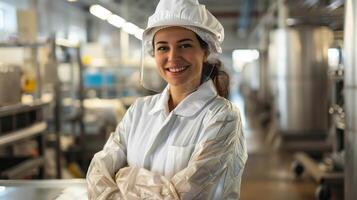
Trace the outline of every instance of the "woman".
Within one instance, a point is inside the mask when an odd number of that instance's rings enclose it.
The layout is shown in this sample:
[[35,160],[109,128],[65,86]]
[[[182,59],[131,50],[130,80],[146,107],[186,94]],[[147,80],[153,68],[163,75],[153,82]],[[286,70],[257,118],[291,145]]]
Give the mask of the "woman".
[[220,52],[220,44],[223,39],[223,26],[196,0],[161,0],[154,14],[149,18],[148,27],[145,31],[143,37],[145,52],[149,52],[153,55],[160,75],[168,84],[162,93],[152,96],[140,98],[130,107],[115,131],[108,140],[103,149],[94,156],[87,173],[88,190],[90,199],[239,199],[241,177],[247,157],[245,142],[238,110],[226,98],[228,94],[227,79],[219,68],[221,63],[209,64],[208,58],[210,54]]

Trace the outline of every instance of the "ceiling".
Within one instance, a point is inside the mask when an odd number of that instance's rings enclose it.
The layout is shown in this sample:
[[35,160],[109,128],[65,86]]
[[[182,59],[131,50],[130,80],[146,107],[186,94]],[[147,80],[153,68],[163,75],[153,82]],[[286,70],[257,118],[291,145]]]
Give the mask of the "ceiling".
[[[256,28],[267,16],[268,10],[270,13],[271,27],[275,27],[277,20],[277,2],[280,0],[199,0],[200,3],[206,5],[207,9],[221,21],[225,29],[226,41],[223,45],[228,49],[240,48],[244,48],[248,46],[254,46],[254,44],[247,44],[247,39]],[[330,26],[334,30],[343,30],[343,22],[344,10],[343,6],[344,0],[285,0],[288,10],[288,17],[296,24],[314,24]],[[146,27],[147,18],[153,13],[159,0],[99,0],[78,0],[77,4],[86,9],[91,5],[96,4],[100,4],[115,13],[134,23],[142,28]],[[274,10],[274,12],[269,11]]]

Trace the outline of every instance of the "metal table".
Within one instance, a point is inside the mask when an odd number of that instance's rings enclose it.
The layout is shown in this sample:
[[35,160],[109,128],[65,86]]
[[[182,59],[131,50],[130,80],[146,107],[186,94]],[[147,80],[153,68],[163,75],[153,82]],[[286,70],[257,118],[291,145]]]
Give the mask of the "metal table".
[[55,179],[53,180],[0,180],[0,199],[23,200],[50,200],[54,199],[61,200],[70,200],[68,199],[82,200],[87,199],[86,184],[85,179]]

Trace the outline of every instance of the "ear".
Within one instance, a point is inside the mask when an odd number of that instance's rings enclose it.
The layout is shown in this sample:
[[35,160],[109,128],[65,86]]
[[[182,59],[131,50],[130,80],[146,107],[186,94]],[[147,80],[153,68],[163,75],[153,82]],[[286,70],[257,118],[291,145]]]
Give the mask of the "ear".
[[209,51],[208,50],[204,50],[204,56],[203,61],[206,62],[208,58],[209,54]]

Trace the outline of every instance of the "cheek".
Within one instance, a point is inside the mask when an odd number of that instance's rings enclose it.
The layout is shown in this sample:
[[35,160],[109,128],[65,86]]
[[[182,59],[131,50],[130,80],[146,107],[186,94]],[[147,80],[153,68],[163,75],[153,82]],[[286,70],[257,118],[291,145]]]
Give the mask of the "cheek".
[[195,68],[201,69],[204,61],[204,58],[200,56],[197,56],[191,55],[188,57],[189,59],[192,63],[193,64],[197,67]]
[[163,59],[161,57],[157,56],[155,56],[155,62],[157,67],[160,68],[163,64]]
[[193,61],[197,63],[203,63],[204,59],[205,59],[205,55],[203,51],[201,52],[200,50],[199,52],[195,51],[190,51],[192,52],[187,52],[186,57],[188,59],[191,61]]

